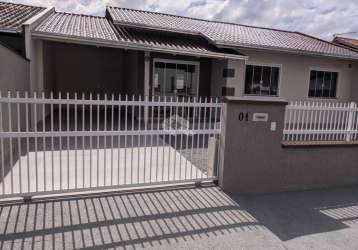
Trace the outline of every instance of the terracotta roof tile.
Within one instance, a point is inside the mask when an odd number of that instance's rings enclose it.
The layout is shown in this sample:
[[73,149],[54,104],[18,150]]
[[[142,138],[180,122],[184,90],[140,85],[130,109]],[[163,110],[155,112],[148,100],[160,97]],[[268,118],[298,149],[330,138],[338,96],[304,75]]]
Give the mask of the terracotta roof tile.
[[358,39],[349,38],[343,37],[337,37],[334,39],[334,43],[341,44],[339,45],[347,46],[354,49],[358,50]]
[[199,54],[211,57],[242,57],[242,55],[234,51],[222,50],[208,44],[207,40],[198,36],[182,35],[180,36],[166,35],[162,33],[146,31],[121,27],[114,27],[108,19],[102,17],[63,13],[53,13],[41,22],[32,33],[39,36],[55,36],[64,39],[68,38],[73,39],[78,39],[86,41],[112,43],[113,45],[138,46],[142,48],[147,48],[159,50],[168,50],[186,54]]
[[51,34],[60,35],[66,37],[74,37],[90,39],[96,40],[113,41],[119,41],[115,29],[107,19],[103,17],[83,15],[63,13],[54,12],[50,15],[37,26],[34,31],[36,33]]
[[21,28],[22,24],[37,14],[45,9],[45,8],[41,7],[31,6],[4,2],[0,2],[0,30],[4,31],[15,32],[21,32]]
[[228,23],[211,21],[172,15],[160,13],[138,10],[108,6],[107,10],[115,24],[123,26],[134,26],[144,28],[159,29],[176,32],[195,34],[199,34],[218,45],[226,45],[236,47],[242,47],[257,48],[272,49],[322,55],[337,57],[351,58],[358,59],[358,53],[326,41],[297,32],[285,31],[281,30],[264,28]]

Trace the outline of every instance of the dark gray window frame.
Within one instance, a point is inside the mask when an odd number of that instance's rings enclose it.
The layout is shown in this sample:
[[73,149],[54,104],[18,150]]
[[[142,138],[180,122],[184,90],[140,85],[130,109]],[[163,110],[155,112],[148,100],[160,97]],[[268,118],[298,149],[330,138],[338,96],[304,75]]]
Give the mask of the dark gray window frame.
[[[337,99],[338,86],[339,82],[339,71],[332,70],[326,69],[317,69],[313,68],[309,70],[308,92],[308,97],[314,99]],[[328,95],[325,94],[325,85],[325,81],[328,81],[328,78],[330,82],[329,84],[330,86],[328,90]],[[316,79],[314,80],[315,82],[314,83],[312,79],[313,75],[311,74],[315,74]],[[322,82],[320,83],[318,78],[322,78]],[[314,93],[312,95],[312,89],[314,89]],[[321,77],[318,75],[321,74]],[[331,81],[335,81],[334,83]]]
[[[251,96],[264,96],[279,97],[280,95],[281,79],[282,69],[281,65],[273,64],[267,64],[253,63],[249,63],[245,65],[245,69],[244,90],[244,95]],[[261,71],[260,76],[262,82],[263,76],[263,72],[265,68],[270,68],[270,77],[269,75],[270,81],[270,88],[272,84],[273,83],[271,83],[273,75],[272,76],[273,70],[273,69],[277,70],[277,74],[275,79],[277,80],[276,89],[275,94],[262,94],[261,88],[262,88],[260,85],[260,93],[247,93],[247,88],[248,66],[250,66],[253,68],[251,84],[251,88],[253,88],[254,83],[255,71],[255,67],[261,67]],[[268,91],[271,92],[271,89]]]

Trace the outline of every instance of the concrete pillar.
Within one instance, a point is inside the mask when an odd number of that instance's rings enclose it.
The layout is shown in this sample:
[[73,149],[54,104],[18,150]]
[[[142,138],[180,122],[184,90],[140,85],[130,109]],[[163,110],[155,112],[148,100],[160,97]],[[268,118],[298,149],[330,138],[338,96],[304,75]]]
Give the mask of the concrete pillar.
[[285,108],[287,101],[277,98],[225,97],[223,117],[223,129],[221,139],[219,177],[219,184],[225,192],[234,193],[248,193],[259,192],[263,190],[273,191],[280,181],[275,178],[277,169],[270,165],[275,163],[278,149],[281,149],[281,142],[283,133],[283,129]]

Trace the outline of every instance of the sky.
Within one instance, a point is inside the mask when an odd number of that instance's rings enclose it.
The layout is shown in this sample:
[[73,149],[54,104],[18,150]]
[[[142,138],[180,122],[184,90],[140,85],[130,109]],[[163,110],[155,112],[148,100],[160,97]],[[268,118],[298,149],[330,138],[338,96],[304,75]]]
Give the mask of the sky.
[[[338,34],[352,32],[358,32],[358,0],[4,0],[10,2],[20,3],[43,6],[54,6],[57,11],[97,15],[104,15],[105,6],[109,5],[162,12],[212,20],[217,20],[249,25],[259,26],[294,31],[298,31],[327,40],[333,40],[333,34]],[[346,37],[353,37],[358,38],[358,34],[347,34]]]

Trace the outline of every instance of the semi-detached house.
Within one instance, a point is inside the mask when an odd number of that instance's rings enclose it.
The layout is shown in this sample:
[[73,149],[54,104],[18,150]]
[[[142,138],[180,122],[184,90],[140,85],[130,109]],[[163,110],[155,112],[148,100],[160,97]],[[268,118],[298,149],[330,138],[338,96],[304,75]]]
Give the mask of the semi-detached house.
[[[7,3],[0,3],[0,40],[10,46],[14,46],[14,42],[3,37],[12,35],[18,39],[16,43],[27,62],[28,80],[13,78],[0,78],[1,90],[7,90],[19,85],[16,81],[22,81],[23,89],[30,91],[60,92],[109,93],[153,96],[200,97],[242,96],[246,95],[282,97],[291,100],[326,99],[343,101],[358,100],[358,53],[352,49],[322,40],[302,33],[191,18],[147,11],[108,6],[104,17],[57,12],[54,8],[44,8]],[[2,65],[9,60],[3,56],[0,60]],[[6,57],[13,57],[15,53],[7,53]],[[4,82],[12,79],[16,82],[9,84]],[[8,50],[3,45],[0,50]]]

